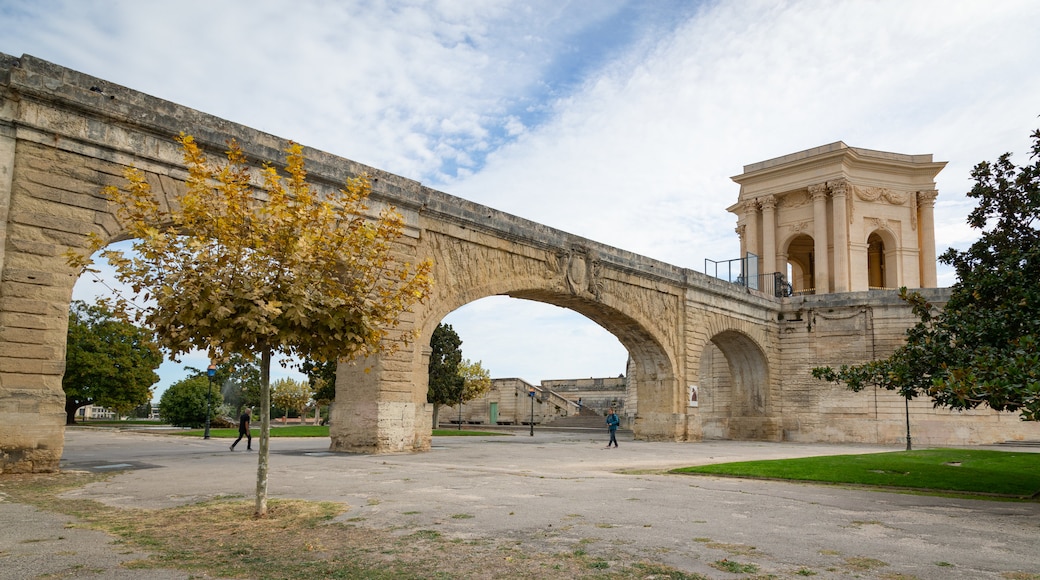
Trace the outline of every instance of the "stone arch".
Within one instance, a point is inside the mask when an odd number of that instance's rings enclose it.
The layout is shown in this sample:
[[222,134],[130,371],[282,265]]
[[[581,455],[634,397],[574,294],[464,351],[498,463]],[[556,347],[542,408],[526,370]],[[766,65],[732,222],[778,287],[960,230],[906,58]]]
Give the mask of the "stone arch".
[[[467,231],[464,239],[456,232],[424,231],[423,245],[434,260],[435,293],[424,310],[417,314],[418,345],[426,345],[438,323],[452,311],[482,298],[498,295],[544,303],[571,310],[586,317],[617,338],[629,353],[628,388],[637,390],[638,410],[635,429],[637,437],[651,439],[674,439],[682,437],[673,419],[685,398],[679,354],[681,337],[677,322],[681,319],[682,297],[677,293],[662,292],[655,286],[601,266],[593,250],[578,242],[565,249],[539,249],[517,245],[501,250],[501,242]],[[426,357],[417,352],[414,362],[417,373],[428,363]],[[648,420],[652,416],[668,416],[669,421]],[[426,392],[417,383],[416,390]]]
[[803,233],[796,233],[786,240],[783,245],[784,253],[787,257],[787,264],[784,270],[795,293],[812,293],[816,287],[815,278],[815,244],[813,236]]
[[706,439],[732,439],[779,440],[779,434],[774,406],[778,396],[774,391],[774,380],[764,346],[768,338],[760,330],[739,322],[716,321],[707,325],[707,340],[701,349],[698,364],[698,382],[700,386],[700,400],[697,413],[700,420],[702,437]]
[[[0,472],[51,471],[58,469],[64,438],[65,415],[62,383],[67,345],[68,315],[74,288],[80,274],[67,264],[66,250],[87,251],[89,233],[98,233],[108,244],[128,238],[115,218],[112,204],[97,195],[106,184],[121,183],[123,168],[136,158],[116,151],[104,156],[63,148],[26,139],[10,145],[6,169],[10,172],[12,185],[8,205],[5,235],[4,249],[0,251],[0,267],[3,271],[0,293],[4,298],[0,363],[0,414],[15,410],[0,428]],[[158,175],[164,165],[146,161],[138,166],[151,169],[147,176],[158,196],[169,190],[172,183]]]
[[869,289],[890,289],[899,287],[898,254],[898,242],[896,237],[889,229],[881,227],[873,230],[866,236],[867,258],[867,277]]
[[[628,374],[629,389],[639,391],[629,396],[639,401],[639,413],[674,413],[676,405],[675,397],[680,391],[680,383],[677,376],[675,359],[651,330],[632,315],[587,298],[576,297],[571,294],[542,288],[525,288],[521,287],[504,291],[469,293],[466,300],[458,300],[458,305],[451,309],[441,308],[431,312],[425,317],[417,344],[427,345],[434,328],[452,311],[474,301],[490,296],[503,295],[517,299],[533,301],[568,309],[584,316],[617,338],[629,353]],[[635,436],[649,439],[670,438],[650,432],[643,432],[637,427]],[[426,376],[420,372],[417,376],[416,389],[424,392]],[[418,368],[423,369],[428,363],[428,354],[424,354]]]

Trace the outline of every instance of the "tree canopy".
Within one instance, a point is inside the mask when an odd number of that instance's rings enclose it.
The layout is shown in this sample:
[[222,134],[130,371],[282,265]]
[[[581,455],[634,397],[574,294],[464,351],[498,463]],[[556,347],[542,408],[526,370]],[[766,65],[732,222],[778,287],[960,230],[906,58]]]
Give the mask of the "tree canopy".
[[216,385],[211,386],[211,380],[204,374],[196,374],[170,385],[163,393],[159,402],[159,414],[161,420],[175,426],[194,428],[199,428],[204,425],[207,415],[207,410],[215,409],[221,405],[222,401],[220,390]]
[[434,404],[433,424],[436,429],[439,419],[439,410],[442,405],[457,405],[483,396],[491,387],[490,374],[479,361],[474,362],[463,358],[461,349],[462,341],[451,325],[440,323],[431,337],[431,353],[429,365],[429,378],[428,401]]
[[[157,341],[175,357],[196,349],[206,351],[215,362],[225,360],[233,353],[258,357],[261,370],[260,433],[256,515],[266,515],[271,355],[276,351],[290,358],[334,361],[390,351],[415,338],[411,333],[396,332],[401,314],[429,296],[431,262],[412,264],[403,260],[399,245],[405,218],[390,205],[376,212],[368,204],[372,186],[365,175],[349,179],[341,190],[318,192],[308,183],[302,146],[290,142],[287,147],[284,174],[268,163],[254,176],[241,147],[232,140],[225,151],[226,163],[211,164],[192,136],[182,134],[178,139],[188,173],[185,191],[173,195],[169,203],[153,194],[147,174],[131,166],[125,173],[126,188],[106,187],[103,194],[112,201],[119,224],[134,241],[132,255],[110,249],[101,253],[116,270],[116,277],[144,299],[134,318],[155,330]],[[109,241],[93,233],[86,254],[70,253],[69,264],[89,269],[92,255]]]
[[[287,356],[325,361],[375,354],[396,346],[397,341],[384,341],[401,314],[428,295],[431,283],[429,261],[413,264],[401,261],[392,246],[404,230],[403,216],[392,207],[383,208],[375,219],[369,217],[371,185],[366,175],[351,178],[340,191],[319,194],[307,181],[302,146],[291,142],[286,149],[285,177],[269,164],[262,168],[260,193],[252,186],[245,154],[235,141],[228,144],[226,165],[212,166],[191,135],[179,136],[189,174],[177,206],[169,207],[154,195],[146,175],[135,167],[126,170],[127,188],[105,187],[104,194],[116,204],[117,217],[134,241],[132,255],[109,249],[101,253],[115,269],[117,278],[146,300],[134,317],[156,331],[157,341],[175,357],[196,349],[208,352],[213,360],[223,360],[232,353],[253,354],[280,352]],[[106,246],[107,240],[93,234],[88,255],[70,255],[72,265],[90,266],[90,254]]]
[[74,424],[76,410],[86,405],[99,405],[125,415],[135,407],[151,402],[151,388],[160,378],[155,372],[164,358],[149,332],[123,320],[103,305],[91,305],[74,300],[70,306],[65,369],[62,384],[66,399],[67,424]]
[[460,362],[458,369],[459,374],[463,379],[463,390],[462,401],[468,401],[473,400],[486,394],[490,389],[492,385],[489,371],[483,367],[481,361],[472,361],[465,359]]
[[1032,132],[1031,163],[1017,168],[1008,152],[1000,156],[996,162],[981,162],[971,171],[975,184],[968,196],[978,200],[966,223],[980,231],[980,238],[965,251],[949,249],[938,260],[954,267],[958,278],[943,309],[939,312],[918,293],[900,290],[921,321],[907,331],[907,342],[886,359],[853,366],[843,365],[838,371],[826,366],[813,370],[815,377],[844,383],[855,391],[869,385],[898,390],[905,397],[930,395],[935,405],[961,410],[987,406],[997,411],[1020,412],[1023,420],[1040,420],[1040,226],[1040,130]]
[[282,409],[287,415],[289,410],[296,411],[302,421],[307,405],[311,402],[313,392],[307,382],[299,381],[289,378],[283,378],[276,381],[272,385],[272,402],[278,407]]
[[321,404],[327,404],[335,400],[337,361],[327,361],[323,362],[306,359],[300,364],[300,369],[307,377],[311,388],[314,392],[314,400]]
[[428,401],[434,405],[433,422],[435,429],[439,420],[439,410],[442,405],[454,405],[461,401],[465,384],[464,378],[459,374],[459,366],[462,361],[461,345],[462,341],[450,324],[439,323],[430,339],[431,353],[428,368],[429,375],[428,384]]

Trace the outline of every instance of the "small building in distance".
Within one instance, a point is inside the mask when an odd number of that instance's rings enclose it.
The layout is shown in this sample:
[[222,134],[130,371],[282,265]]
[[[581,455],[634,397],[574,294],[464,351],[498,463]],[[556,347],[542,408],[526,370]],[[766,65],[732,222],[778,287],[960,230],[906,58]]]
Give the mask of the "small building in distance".
[[519,378],[501,378],[492,380],[492,388],[482,397],[463,404],[460,412],[459,405],[442,407],[439,415],[441,424],[488,425],[529,425],[533,419],[535,424],[551,424],[567,418],[581,417],[603,418],[609,408],[614,408],[623,420],[634,415],[635,409],[629,409],[627,402],[627,379],[623,376],[612,378],[562,379],[542,381],[537,387]]

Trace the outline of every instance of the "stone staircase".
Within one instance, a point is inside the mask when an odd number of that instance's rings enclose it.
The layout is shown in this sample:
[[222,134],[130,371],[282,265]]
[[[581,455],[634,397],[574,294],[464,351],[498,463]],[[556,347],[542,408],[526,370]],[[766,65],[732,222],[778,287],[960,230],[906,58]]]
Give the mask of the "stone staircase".
[[578,414],[565,417],[558,418],[546,424],[546,426],[571,428],[606,429],[605,417],[602,415],[584,406]]

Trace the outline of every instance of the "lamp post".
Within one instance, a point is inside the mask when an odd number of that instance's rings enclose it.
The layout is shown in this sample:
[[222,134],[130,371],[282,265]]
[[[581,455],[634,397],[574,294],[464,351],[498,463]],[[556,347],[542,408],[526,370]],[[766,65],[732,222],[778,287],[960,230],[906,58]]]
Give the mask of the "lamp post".
[[535,392],[534,388],[530,388],[528,392],[531,403],[530,428],[530,436],[534,436],[534,404]]
[[457,430],[461,431],[462,417],[463,393],[463,392],[460,388],[459,395],[459,406],[458,423]]
[[212,388],[213,381],[216,371],[216,367],[214,364],[210,364],[207,369],[208,382],[207,399],[207,412],[204,433],[204,439],[210,439],[211,414]]

